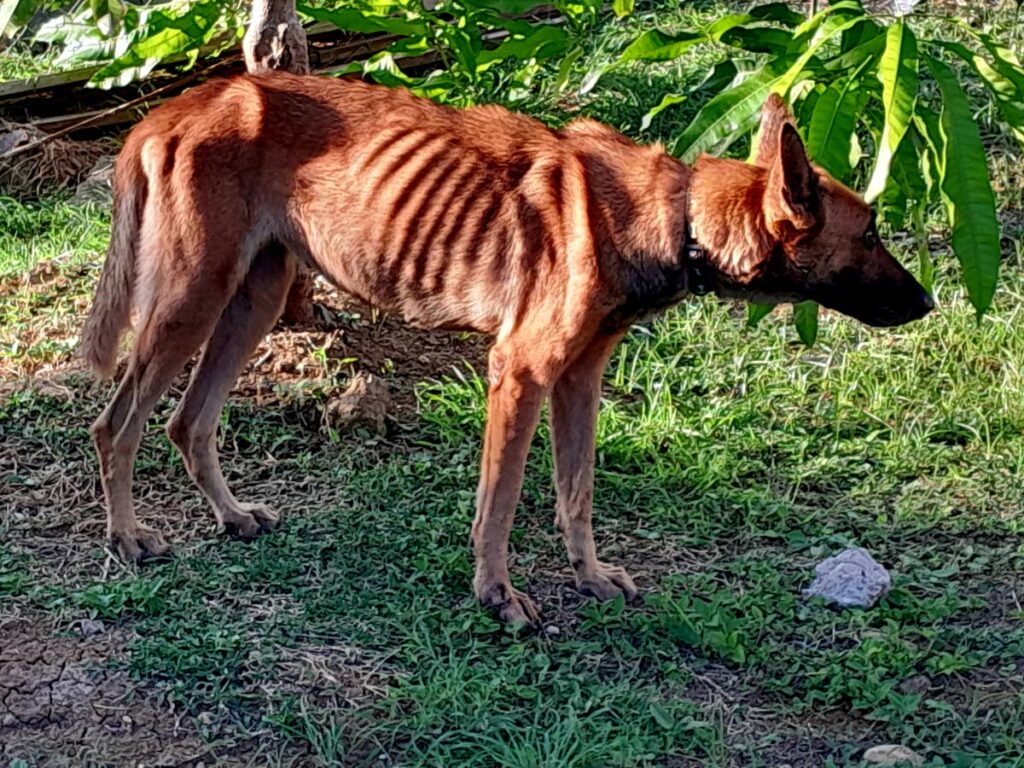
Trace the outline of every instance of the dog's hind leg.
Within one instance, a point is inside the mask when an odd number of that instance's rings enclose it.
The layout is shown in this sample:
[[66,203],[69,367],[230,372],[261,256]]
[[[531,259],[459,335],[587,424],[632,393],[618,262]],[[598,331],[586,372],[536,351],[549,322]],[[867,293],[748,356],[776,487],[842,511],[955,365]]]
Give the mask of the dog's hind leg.
[[92,426],[91,432],[99,458],[102,483],[107,504],[107,534],[112,545],[125,560],[138,562],[146,557],[159,555],[167,550],[167,545],[159,532],[140,524],[136,518],[131,489],[134,461],[149,414],[172,381],[211,333],[230,294],[222,298],[210,280],[199,290],[187,280],[165,281],[162,289],[153,291],[130,356],[127,369],[111,401]]
[[562,532],[579,591],[602,599],[612,599],[621,593],[633,598],[637,591],[631,578],[623,568],[606,564],[598,560],[592,531],[592,508],[594,479],[595,435],[603,370],[621,334],[596,338],[562,374],[553,387],[550,402],[550,416],[555,463],[555,480],[557,491],[556,524]]
[[264,505],[240,503],[231,492],[222,474],[216,447],[216,433],[221,411],[233,385],[259,343],[267,334],[281,313],[287,293],[295,274],[296,262],[279,244],[274,243],[263,248],[254,259],[247,275],[223,313],[212,336],[205,346],[182,401],[167,424],[168,435],[181,451],[187,470],[211,505],[219,525],[230,533],[249,539],[277,522],[278,516]]

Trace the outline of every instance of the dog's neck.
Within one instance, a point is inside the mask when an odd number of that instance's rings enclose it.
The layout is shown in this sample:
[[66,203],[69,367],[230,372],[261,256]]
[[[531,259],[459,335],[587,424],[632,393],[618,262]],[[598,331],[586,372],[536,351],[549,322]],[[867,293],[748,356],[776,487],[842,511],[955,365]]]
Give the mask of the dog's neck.
[[[725,299],[758,299],[756,281],[770,264],[774,241],[764,224],[763,201],[767,172],[762,168],[737,161],[702,157],[691,169],[656,146],[641,147],[620,142],[608,145],[606,153],[585,158],[593,203],[608,234],[614,252],[603,256],[620,266],[609,265],[611,274],[621,274],[623,302],[616,310],[611,324],[644,315],[675,303],[690,293],[712,292]],[[609,163],[608,154],[622,153],[621,162]]]

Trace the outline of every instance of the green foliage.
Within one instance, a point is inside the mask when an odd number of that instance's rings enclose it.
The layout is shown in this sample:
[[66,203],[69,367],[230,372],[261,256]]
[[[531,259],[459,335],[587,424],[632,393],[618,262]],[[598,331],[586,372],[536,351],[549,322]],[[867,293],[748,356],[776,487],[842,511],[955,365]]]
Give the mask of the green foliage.
[[[500,89],[523,92],[544,63],[555,58],[579,56],[570,49],[570,31],[578,31],[595,18],[600,6],[597,0],[562,0],[553,4],[532,0],[445,0],[428,9],[421,0],[354,0],[342,3],[296,3],[300,18],[327,23],[356,34],[385,34],[395,38],[386,48],[353,63],[341,73],[361,72],[373,80],[390,85],[405,85],[433,98],[458,103],[470,103]],[[251,4],[247,1],[177,0],[142,7],[116,0],[94,0],[44,24],[35,39],[62,48],[57,66],[101,63],[90,83],[106,88],[143,78],[161,63],[194,64],[200,56],[214,55],[241,39]],[[422,55],[432,50],[441,58],[440,66],[421,77],[410,76],[399,66],[403,58]],[[525,20],[523,16],[543,5],[552,5],[563,14],[567,23],[559,24]],[[620,2],[615,7],[622,15],[631,12],[633,3]]]
[[[719,67],[748,56],[757,64],[713,85],[714,93],[668,146],[686,161],[703,152],[722,152],[755,129],[761,102],[770,90],[787,97],[800,121],[811,157],[839,179],[864,188],[866,199],[878,201],[884,222],[900,228],[908,218],[920,220],[925,207],[942,202],[952,234],[952,249],[962,268],[964,282],[979,318],[989,308],[996,287],[1000,260],[1000,232],[986,157],[964,89],[985,93],[1005,125],[1024,144],[1024,69],[1015,55],[991,35],[951,18],[919,26],[915,17],[874,17],[854,0],[833,3],[805,21],[778,2],[754,7],[749,13],[723,17],[703,29],[668,32],[647,29],[620,54],[620,62],[673,60],[700,43],[716,43],[729,49]],[[813,342],[815,334],[811,308],[796,311],[802,340]],[[650,111],[652,116],[682,101],[673,95]],[[930,281],[931,264],[924,249],[921,261],[922,280]],[[860,147],[874,147],[874,164],[869,173]],[[749,316],[754,323],[767,310],[758,310]]]

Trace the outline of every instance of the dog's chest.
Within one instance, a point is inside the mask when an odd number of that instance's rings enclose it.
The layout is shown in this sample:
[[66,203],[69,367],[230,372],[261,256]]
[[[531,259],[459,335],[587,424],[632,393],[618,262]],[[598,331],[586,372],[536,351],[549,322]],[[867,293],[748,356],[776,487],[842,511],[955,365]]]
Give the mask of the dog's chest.
[[626,269],[626,281],[623,300],[607,315],[602,325],[606,331],[623,330],[633,324],[646,319],[680,302],[691,292],[689,268],[684,260],[667,266],[662,264],[650,263]]

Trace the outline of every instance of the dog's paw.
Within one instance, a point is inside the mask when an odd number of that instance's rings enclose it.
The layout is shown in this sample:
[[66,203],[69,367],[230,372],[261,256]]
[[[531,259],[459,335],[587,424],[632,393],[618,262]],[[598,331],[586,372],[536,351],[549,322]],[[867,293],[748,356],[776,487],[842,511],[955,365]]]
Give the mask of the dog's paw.
[[528,595],[513,588],[509,584],[499,583],[478,591],[478,596],[483,606],[492,610],[501,621],[516,627],[535,627],[540,623],[541,615],[539,607]]
[[594,597],[600,600],[610,600],[624,594],[627,600],[637,597],[638,591],[632,579],[624,568],[603,563],[599,561],[596,566],[584,572],[577,573],[576,580],[578,589],[582,594]]
[[265,504],[257,503],[241,503],[240,507],[242,511],[252,516],[259,525],[261,530],[267,532],[275,530],[280,523],[281,519],[280,514]]
[[497,609],[499,619],[510,625],[518,627],[534,627],[540,623],[541,617],[539,606],[525,593],[512,589],[509,599]]
[[114,552],[123,560],[127,562],[140,563],[147,559],[160,557],[168,553],[170,548],[160,532],[149,527],[138,524],[133,528],[111,531],[108,536],[109,543]]
[[220,530],[235,538],[246,540],[253,539],[262,533],[274,530],[280,522],[280,515],[265,505],[256,503],[240,503],[235,507],[223,511],[219,516],[219,526]]

